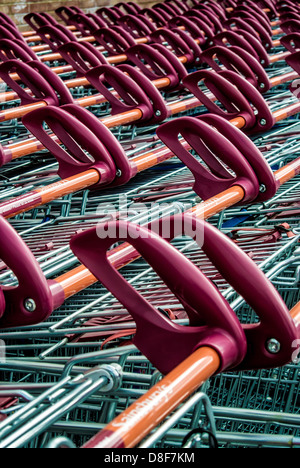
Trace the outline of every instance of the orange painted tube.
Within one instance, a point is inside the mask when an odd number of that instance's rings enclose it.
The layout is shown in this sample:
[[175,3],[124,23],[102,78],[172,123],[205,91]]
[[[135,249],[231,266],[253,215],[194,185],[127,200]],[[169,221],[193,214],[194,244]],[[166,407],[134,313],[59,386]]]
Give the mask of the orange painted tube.
[[[97,170],[92,169],[76,175],[34,190],[13,199],[0,203],[0,215],[8,219],[37,207],[45,204],[69,194],[77,192],[85,189],[100,182],[107,182],[105,178],[105,173],[100,174]],[[132,161],[132,177],[139,172],[154,166],[174,156],[167,147],[163,148],[147,153]]]
[[[4,158],[6,163],[24,156],[32,154],[45,148],[35,137],[23,140],[20,142],[11,144],[6,146],[2,148],[4,154]],[[108,128],[112,128],[119,125],[126,125],[138,121],[142,116],[142,112],[139,108],[116,115],[110,116],[98,120],[103,122]],[[55,141],[59,143],[58,139],[55,134],[50,134],[51,138]]]
[[216,373],[220,365],[220,359],[218,353],[210,347],[202,347],[197,350],[180,364],[129,407],[118,416],[101,431],[85,444],[82,448],[130,448],[134,447],[155,427],[182,402],[205,382],[209,378]]
[[296,324],[298,327],[298,325],[300,322],[300,301],[292,308],[291,312],[291,316]]
[[275,119],[276,122],[278,122],[288,118],[294,115],[299,112],[300,112],[300,102],[299,102],[284,108],[280,109],[276,111],[274,111],[273,115]]
[[26,194],[7,201],[0,204],[0,215],[7,219],[50,202],[56,199],[77,191],[83,190],[99,182],[101,176],[97,170],[91,169],[75,176],[70,177],[30,192]]

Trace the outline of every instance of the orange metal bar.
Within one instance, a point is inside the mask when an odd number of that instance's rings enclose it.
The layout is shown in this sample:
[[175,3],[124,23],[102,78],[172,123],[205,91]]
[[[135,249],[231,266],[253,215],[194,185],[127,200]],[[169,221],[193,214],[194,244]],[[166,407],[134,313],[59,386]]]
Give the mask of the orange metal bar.
[[274,112],[273,115],[275,119],[276,122],[278,122],[288,118],[294,115],[299,112],[300,112],[300,102],[299,102],[284,108],[280,109]]
[[300,300],[293,308],[291,311],[291,316],[296,324],[297,326],[300,322]]
[[127,448],[134,447],[174,409],[190,395],[194,391],[200,387],[207,379],[217,372],[220,365],[220,358],[216,351],[208,347],[202,347],[197,350],[149,390],[146,394],[141,397],[118,417],[117,417],[100,432],[84,445],[83,448]]

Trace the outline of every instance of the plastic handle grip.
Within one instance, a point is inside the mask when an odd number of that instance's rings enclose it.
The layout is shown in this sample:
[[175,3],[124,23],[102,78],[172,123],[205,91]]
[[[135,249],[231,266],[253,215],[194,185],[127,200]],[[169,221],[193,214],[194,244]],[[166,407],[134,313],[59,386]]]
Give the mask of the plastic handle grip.
[[[59,105],[58,99],[51,85],[35,70],[29,65],[34,62],[29,62],[28,64],[24,63],[19,60],[11,60],[0,64],[0,76],[7,84],[11,89],[17,93],[21,100],[22,105],[25,105],[37,102],[42,100],[46,102],[50,105]],[[19,83],[13,80],[10,76],[10,74],[16,72],[25,86],[31,90],[34,96],[31,96],[23,89]]]
[[[154,233],[150,233],[146,228],[123,222],[117,222],[114,226],[116,234],[113,238],[99,239],[96,230],[89,230],[71,239],[71,248],[80,261],[87,267],[126,308],[136,322],[137,330],[133,342],[162,373],[166,374],[199,347],[204,346],[210,346],[217,350],[221,357],[221,363],[220,370],[235,365],[240,362],[245,354],[245,337],[235,315],[212,283],[188,260],[166,241]],[[111,245],[119,240],[125,240],[135,248],[148,262],[178,299],[184,307],[190,318],[191,327],[183,327],[173,323],[156,309],[137,292],[114,268],[107,257],[107,251]],[[152,339],[155,335],[155,347]],[[113,225],[109,223],[108,228]]]
[[272,34],[272,30],[269,19],[266,20],[264,16],[260,14],[253,10],[247,9],[243,7],[241,7],[234,10],[233,15],[234,17],[238,17],[246,20],[250,19],[253,21],[258,21],[260,24],[266,31],[269,35],[270,37]]
[[131,3],[120,2],[116,4],[115,7],[119,8],[123,8],[126,13],[134,15],[139,13],[139,9],[137,8],[135,4]]
[[161,122],[165,120],[170,114],[169,110],[162,96],[159,91],[148,78],[135,68],[130,65],[124,64],[118,66],[118,69],[129,75],[140,88],[145,91],[149,101],[152,113],[151,117],[147,119],[147,124],[156,124]]
[[[68,34],[67,34],[56,26],[51,25],[47,25],[38,29],[37,32],[38,34],[46,44],[48,44],[52,51],[57,51],[58,47],[68,42],[71,40]],[[76,40],[75,35],[74,38]]]
[[168,27],[171,29],[183,26],[185,29],[185,31],[189,32],[191,36],[193,39],[198,40],[200,45],[201,45],[205,44],[206,40],[205,36],[201,30],[195,22],[187,17],[182,15],[181,15],[171,19],[168,23]]
[[38,13],[30,13],[24,16],[24,18],[25,22],[35,31],[44,26],[51,24],[53,24],[53,21],[52,23],[44,16]]
[[91,69],[100,65],[107,64],[107,62],[103,54],[99,51],[90,43],[69,42],[63,45],[58,48],[58,51],[65,61],[70,64],[79,76],[84,76]]
[[[188,73],[179,60],[167,49],[162,46],[161,50],[146,44],[138,44],[128,49],[126,52],[128,59],[138,67],[144,75],[152,81],[159,78],[165,77],[169,79],[170,83],[165,89],[174,89],[179,85],[182,78]],[[173,66],[174,61],[176,61],[176,70]]]
[[[216,46],[208,49],[203,52],[201,56],[201,62],[207,64],[214,70],[218,72],[222,71],[220,64],[222,64],[226,69],[234,71],[247,79],[251,83],[256,87],[258,87],[258,80],[256,74],[240,55],[241,55],[239,50],[239,55],[233,50],[233,47],[229,48],[222,46]],[[258,62],[256,62],[258,66],[260,66]]]
[[[258,35],[260,40],[267,51],[270,51],[272,48],[272,38],[269,32],[265,30],[263,26],[255,19],[250,17],[244,18],[244,22],[254,30]],[[237,17],[238,18],[235,17],[231,18],[231,21],[241,20],[241,18]]]
[[8,24],[16,29],[17,29],[17,27],[13,20],[12,20],[9,16],[2,12],[0,12],[0,16],[1,20],[7,24]]
[[295,12],[289,11],[291,12],[287,12],[280,15],[280,23],[284,23],[285,21],[294,20],[299,21],[299,12]]
[[300,51],[298,51],[291,54],[285,58],[286,63],[292,68],[300,75]]
[[[110,103],[113,115],[135,109],[140,109],[142,114],[140,119],[136,121],[136,125],[157,121],[158,122],[164,119],[168,115],[168,111],[162,97],[150,80],[133,67],[129,65],[124,65],[116,67],[112,67],[109,65],[104,65],[93,69],[86,74],[86,78],[97,90],[103,94]],[[105,83],[114,88],[117,93],[122,99],[122,101],[109,90]]]
[[242,58],[250,67],[254,74],[256,78],[256,82],[252,83],[261,93],[265,93],[270,89],[271,85],[268,76],[266,72],[262,66],[255,57],[252,56],[249,52],[238,46],[231,46],[231,50]]
[[109,153],[114,164],[115,170],[118,175],[115,179],[110,182],[110,187],[122,185],[128,182],[135,174],[131,165],[123,148],[110,130],[104,125],[92,114],[86,110],[76,105],[68,105],[63,107],[64,110],[76,118],[81,122],[86,122],[88,127],[99,139]]
[[142,37],[149,37],[152,32],[156,30],[155,26],[145,17],[141,16],[125,15],[118,19],[117,23],[121,26],[132,35],[132,37],[136,39]]
[[[241,355],[232,357],[230,366],[240,369],[254,369],[276,367],[290,362],[292,345],[297,336],[297,329],[283,300],[270,282],[253,261],[235,244],[226,236],[210,224],[191,215],[178,215],[168,219],[164,218],[151,224],[151,233],[143,228],[128,223],[107,223],[105,232],[115,232],[114,239],[110,238],[100,239],[96,229],[80,234],[71,240],[71,249],[89,269],[117,298],[127,309],[137,323],[137,331],[134,342],[159,369],[164,365],[163,372],[168,372],[194,349],[204,344],[203,338],[196,344],[192,329],[181,329],[181,333],[170,334],[175,325],[162,315],[137,293],[113,267],[107,254],[108,249],[116,240],[125,240],[135,248],[151,266],[184,306],[194,330],[200,337],[201,329],[200,324],[209,329],[208,334],[215,342],[215,346],[208,342],[206,344],[215,348],[218,342],[214,327],[218,326],[236,340],[239,334],[238,342],[242,349]],[[237,364],[245,350],[244,343],[236,322],[229,308],[225,307],[224,299],[220,302],[215,287],[211,288],[212,283],[206,278],[183,256],[175,254],[171,245],[153,233],[162,231],[165,222],[171,227],[166,239],[171,240],[184,232],[201,244],[201,248],[222,276],[244,299],[256,313],[259,319],[258,323],[243,326],[247,342],[246,355],[241,363]],[[276,355],[268,351],[267,344],[271,337],[279,341],[280,349]],[[228,366],[228,358],[218,349],[223,359],[221,369]],[[153,347],[153,336],[159,337]],[[116,227],[115,231],[110,231],[108,227]],[[190,340],[190,345],[185,344]]]
[[[222,134],[205,122],[193,117],[182,117],[174,121],[170,121],[161,125],[157,130],[157,134],[163,142],[190,170],[195,178],[193,189],[204,201],[233,186],[240,185],[243,189],[245,193],[243,203],[253,200],[258,196],[259,190],[258,180],[254,172],[249,163],[238,149]],[[187,143],[202,159],[205,163],[207,168],[183,146],[179,137],[182,136]],[[225,168],[225,164],[232,170],[234,174]]]
[[[231,83],[224,77],[210,70],[200,70],[186,76],[183,80],[183,85],[196,96],[199,100],[207,109],[211,113],[219,115],[229,120],[233,119],[239,116],[243,117],[245,121],[245,129],[253,127],[256,122],[256,117],[248,101],[235,85]],[[207,96],[202,88],[203,83],[212,92],[219,102],[223,105],[224,109],[222,108]]]
[[263,132],[269,130],[274,126],[276,122],[271,110],[263,97],[259,91],[249,82],[238,74],[230,70],[224,70],[219,74],[235,85],[251,105],[252,111],[255,115],[255,123],[253,126],[249,126],[246,130],[246,134],[253,134]]
[[[0,255],[1,259],[14,274],[18,280],[18,286],[14,287],[2,287],[1,300],[2,316],[0,320],[0,328],[5,328],[28,325],[41,322],[47,318],[53,310],[53,299],[49,285],[38,263],[30,250],[17,233],[5,219],[0,216],[0,226],[1,240]],[[29,312],[26,308],[26,302],[29,298],[33,306],[33,310]],[[5,311],[3,315],[3,295],[5,300]]]
[[27,64],[39,73],[41,77],[43,77],[55,92],[60,105],[70,104],[74,103],[73,97],[70,91],[65,84],[61,78],[52,71],[50,67],[48,67],[45,63],[37,61],[32,61]]
[[23,37],[16,28],[8,24],[4,25],[6,26],[0,25],[0,39],[9,39],[14,41],[16,39],[22,42],[27,45]]
[[108,26],[115,25],[119,17],[121,16],[120,13],[118,13],[116,9],[104,7],[102,7],[96,11],[96,14],[102,19],[103,19]]
[[184,12],[184,16],[185,16],[192,19],[203,32],[205,33],[207,40],[211,40],[214,36],[215,35],[213,23],[202,13],[200,11],[193,9],[192,9],[185,13]]
[[140,11],[140,15],[142,15],[148,17],[153,23],[158,28],[163,27],[165,26],[167,22],[166,20],[157,10],[149,8],[145,8]]
[[166,28],[162,28],[152,33],[150,37],[151,41],[156,42],[164,45],[165,41],[170,45],[174,52],[177,57],[185,56],[187,64],[193,64],[197,58],[198,60],[201,55],[201,49],[190,36],[179,29],[170,30]]
[[[76,114],[78,106],[72,105],[59,108],[50,106],[46,108],[38,109],[23,117],[23,123],[26,127],[52,154],[57,160],[59,164],[59,168],[58,173],[62,179],[72,176],[91,169],[96,169],[100,173],[99,184],[107,184],[114,180],[116,174],[116,170],[114,162],[108,150],[102,142],[102,135],[107,133],[108,129],[92,114],[85,109],[81,109],[80,118],[71,114],[68,110],[72,110]],[[44,121],[68,151],[58,144],[44,129]],[[96,188],[98,184],[92,187]]]
[[180,10],[174,5],[170,5],[169,3],[163,2],[153,6],[153,8],[156,8],[163,12],[167,15],[169,19],[177,15],[180,15]]
[[250,138],[237,128],[230,124],[222,118],[218,116],[209,114],[204,115],[199,117],[199,119],[211,125],[229,140],[240,152],[250,165],[256,175],[259,187],[264,187],[264,190],[259,192],[259,193],[255,200],[257,202],[262,202],[268,200],[274,196],[279,188],[279,184],[276,179],[273,172],[262,154]]
[[245,30],[241,29],[238,29],[234,32],[236,33],[243,37],[248,43],[256,52],[259,58],[259,63],[265,68],[270,65],[270,59],[268,54],[266,50],[263,46],[259,39],[252,34]]
[[98,29],[99,28],[103,28],[107,26],[107,25],[104,20],[94,13],[88,13],[85,15],[89,18],[91,18],[96,24]]
[[[194,8],[197,9],[199,8],[201,12],[205,13],[204,14],[210,21],[213,25],[214,33],[216,34],[220,32],[224,29],[220,20],[218,16],[212,11],[207,8],[205,8],[205,5],[201,6],[201,5],[197,6]],[[226,19],[227,18],[223,18],[222,21],[225,21]]]
[[9,39],[0,39],[0,60],[5,61],[18,59],[24,62],[28,62],[32,60],[38,60],[38,58],[32,50],[28,47],[26,47],[24,43],[16,39],[13,41]]
[[281,28],[285,34],[295,33],[299,32],[300,28],[300,20],[288,20],[280,24],[280,26]]
[[215,46],[223,46],[228,44],[237,46],[242,48],[252,55],[258,60],[260,60],[259,56],[256,51],[248,41],[240,34],[236,31],[227,30],[222,32],[218,34],[213,38],[213,42]]
[[84,14],[80,13],[76,13],[68,19],[70,24],[75,26],[81,33],[83,37],[92,35],[99,27],[97,23],[91,18]]
[[75,6],[65,7],[67,6],[63,6],[56,9],[55,12],[60,19],[66,24],[68,25],[70,24],[69,21],[72,16],[76,13],[83,13],[81,9],[79,7]]

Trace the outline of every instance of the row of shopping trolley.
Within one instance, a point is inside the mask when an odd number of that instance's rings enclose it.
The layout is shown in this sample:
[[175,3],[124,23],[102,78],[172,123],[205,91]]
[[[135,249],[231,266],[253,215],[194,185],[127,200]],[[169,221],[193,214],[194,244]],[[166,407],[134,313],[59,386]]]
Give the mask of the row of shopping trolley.
[[45,13],[32,13],[24,18],[32,30],[21,33],[7,16],[0,13],[0,133],[1,137],[0,218],[1,241],[0,246],[0,448],[144,448],[169,449],[277,447],[288,448],[299,446],[299,367],[300,195],[299,4],[292,1],[168,1],[143,9],[131,1],[91,13],[62,5],[55,18]]

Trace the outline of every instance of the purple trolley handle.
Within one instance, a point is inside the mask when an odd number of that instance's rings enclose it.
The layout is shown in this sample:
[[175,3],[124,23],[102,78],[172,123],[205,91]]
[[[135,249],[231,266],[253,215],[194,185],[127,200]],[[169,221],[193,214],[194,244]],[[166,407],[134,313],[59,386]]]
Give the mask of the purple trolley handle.
[[110,182],[109,186],[112,187],[122,185],[128,182],[135,174],[134,170],[123,148],[110,130],[100,122],[98,118],[88,111],[80,106],[71,104],[71,105],[62,106],[62,109],[76,118],[81,122],[87,122],[89,129],[96,135],[107,150],[114,162],[116,175],[115,179]]
[[29,67],[33,69],[38,72],[40,77],[44,78],[46,82],[50,85],[55,93],[59,103],[59,105],[72,104],[74,101],[73,97],[70,91],[65,84],[61,78],[52,71],[50,67],[49,67],[44,63],[36,60],[34,61],[28,62]]
[[105,7],[101,7],[103,8],[99,8],[96,12],[97,15],[109,26],[116,24],[118,19],[122,16],[120,13],[118,13],[117,9]]
[[7,15],[5,13],[1,12],[0,13],[0,18],[3,22],[2,24],[6,23],[7,24],[8,24],[16,29],[17,29],[17,27],[13,20]]
[[231,50],[241,57],[250,67],[256,77],[256,83],[252,84],[262,93],[267,92],[271,87],[270,81],[266,72],[258,60],[254,57],[247,51],[241,47],[237,46],[231,46]]
[[[79,259],[127,309],[137,324],[137,330],[133,342],[158,370],[164,374],[169,372],[200,346],[209,346],[216,350],[222,357],[219,371],[226,367],[235,366],[243,360],[246,350],[246,343],[243,331],[235,315],[228,304],[215,287],[203,274],[198,268],[161,237],[145,228],[121,221],[107,224],[107,228],[114,227],[116,234],[113,238],[99,239],[96,229],[89,230],[72,238],[71,243],[72,250]],[[191,327],[183,327],[171,321],[157,310],[130,285],[111,264],[107,256],[107,251],[111,245],[119,240],[124,240],[133,246],[135,254],[139,252],[149,263],[182,304],[190,318]],[[229,342],[238,342],[239,346],[228,346]],[[155,336],[156,346],[153,346],[153,336]]]
[[[85,110],[80,115],[82,120],[68,112],[69,106],[60,108],[49,106],[50,107],[35,110],[23,117],[23,123],[30,132],[49,150],[59,163],[58,175],[63,179],[67,178],[91,169],[96,169],[99,173],[99,183],[95,184],[93,188],[107,184],[113,181],[116,175],[116,168],[110,153],[106,147],[102,142],[102,133],[107,133],[106,127],[97,119],[92,114]],[[53,139],[44,129],[44,121],[57,137],[60,142],[65,146],[68,152]],[[89,156],[85,153],[83,149],[87,150]]]
[[[169,114],[165,103],[161,95],[150,80],[133,67],[129,65],[124,65],[116,67],[111,67],[111,65],[102,65],[91,70],[85,75],[88,80],[98,91],[104,95],[111,105],[112,115],[135,109],[140,109],[142,113],[141,119],[135,123],[136,125],[153,122],[160,122]],[[121,102],[119,98],[113,94],[107,87],[105,83],[114,88],[123,101]]]
[[68,7],[67,6],[63,6],[56,9],[55,12],[60,19],[66,24],[68,25],[70,24],[69,21],[72,16],[76,13],[83,13],[83,12],[80,8],[76,6],[72,6]]
[[[245,193],[245,197],[241,203],[249,202],[255,199],[259,193],[259,186],[257,178],[251,166],[239,150],[222,134],[203,121],[199,119],[191,117],[182,117],[174,121],[172,120],[161,125],[157,130],[157,135],[168,148],[189,168],[193,175],[195,180],[193,190],[204,200],[208,199],[229,188],[238,185],[242,187]],[[207,168],[188,151],[182,144],[179,138],[181,136],[191,146],[206,164]],[[235,173],[235,177],[225,167],[224,163]],[[223,119],[229,126],[229,123]]]
[[253,10],[245,8],[244,7],[237,8],[233,13],[233,17],[238,15],[238,17],[246,20],[246,22],[249,18],[252,20],[257,21],[262,25],[269,35],[270,36],[272,36],[272,29],[270,23],[270,21],[265,19],[265,18],[260,12],[260,14]]
[[148,18],[141,15],[133,16],[135,15],[125,15],[117,20],[117,24],[122,27],[131,34],[134,39],[142,37],[150,38],[149,37],[151,33],[157,29],[155,27]]
[[140,11],[140,15],[142,15],[148,17],[154,23],[157,28],[163,27],[167,24],[167,20],[161,15],[159,11],[154,9],[149,8],[145,8]]
[[[221,72],[222,70],[221,66],[217,63],[215,59],[222,63],[226,69],[234,71],[244,77],[252,84],[256,87],[258,86],[258,80],[256,74],[241,56],[240,49],[238,55],[233,49],[233,47],[229,48],[222,46],[216,46],[208,49],[203,52],[201,56],[201,62],[208,65],[217,72]],[[256,62],[259,67],[261,65],[257,62]]]
[[[171,46],[174,52],[177,57],[185,56],[189,64],[194,62],[195,58],[196,58],[193,49],[189,45],[185,39],[179,35],[179,29],[170,30],[166,28],[162,28],[164,29],[159,29],[152,33],[150,37],[151,41],[162,44],[166,42]],[[190,40],[194,43],[194,46],[198,46],[197,45],[190,36]],[[198,48],[199,53],[197,59],[201,54],[201,50],[202,49]]]
[[[18,287],[7,287],[1,286],[0,301],[1,306],[0,315],[0,328],[6,328],[29,325],[42,322],[51,314],[54,309],[63,303],[63,291],[53,285],[51,281],[47,281],[38,263],[30,250],[21,238],[8,222],[4,218],[0,217],[1,253],[1,258],[8,268],[10,268],[18,280]],[[28,301],[32,304],[33,309],[25,308]]]
[[300,75],[300,50],[298,51],[293,53],[289,55],[285,58],[286,63],[292,68]]
[[266,50],[263,46],[260,40],[254,35],[243,29],[238,29],[234,32],[242,36],[255,51],[259,58],[258,59],[260,64],[265,68],[270,65],[270,59],[268,54]]
[[[230,141],[240,152],[249,163],[256,175],[260,189],[263,188],[259,193],[254,202],[263,202],[268,200],[276,194],[280,184],[276,179],[272,170],[264,157],[252,140],[239,129],[230,124],[221,117],[216,115],[206,114],[197,118],[203,121],[214,127]],[[249,86],[252,86],[248,83]]]
[[225,41],[229,44],[235,46],[241,47],[253,56],[258,60],[260,60],[259,56],[256,51],[254,47],[240,34],[239,35],[238,31],[226,30],[216,35],[213,39],[213,45],[218,46],[228,46],[223,42]]
[[87,42],[86,43],[72,42],[68,42],[58,48],[58,52],[64,59],[68,63],[69,63],[79,76],[84,76],[91,69],[100,65],[107,64],[107,62],[103,54],[91,44]]
[[[297,329],[283,300],[270,282],[253,261],[235,244],[226,236],[210,224],[191,215],[183,214],[151,223],[151,230],[125,222],[106,223],[106,232],[118,233],[111,238],[99,239],[99,233],[95,228],[78,235],[71,239],[71,247],[76,256],[120,302],[125,306],[136,322],[137,330],[134,340],[135,344],[161,372],[167,373],[198,347],[205,345],[214,347],[213,342],[206,341],[209,337],[217,343],[214,327],[219,326],[223,331],[232,326],[241,337],[240,331],[236,327],[237,323],[228,306],[213,284],[188,260],[156,233],[162,230],[165,222],[170,228],[170,235],[166,235],[169,241],[184,232],[198,242],[207,256],[223,277],[245,300],[252,308],[260,319],[259,323],[242,326],[247,340],[247,352],[241,363],[237,363],[245,353],[244,343],[240,355],[230,356],[231,363],[222,361],[220,371],[226,366],[242,369],[252,369],[277,367],[290,362],[292,345],[297,336]],[[184,329],[172,322],[149,304],[114,268],[107,257],[107,249],[118,240],[125,240],[135,248],[156,272],[185,308],[193,328]],[[272,355],[267,346],[270,339],[275,339],[281,344],[278,353]],[[202,334],[204,327],[209,329],[209,335]],[[153,346],[153,336],[157,337],[157,346]],[[197,335],[202,340],[197,342]],[[181,329],[182,338],[178,333]]]
[[266,31],[264,27],[260,25],[256,19],[250,17],[242,19],[238,17],[233,17],[223,25],[226,27],[229,25],[233,22],[240,21],[238,22],[243,21],[253,30],[259,35],[259,38],[266,50],[269,51],[272,49],[272,38],[270,34]]
[[199,41],[200,46],[205,44],[207,39],[195,21],[192,20],[186,16],[182,15],[173,18],[168,22],[168,26],[170,29],[175,28],[182,26],[184,26],[185,30],[191,34],[192,38]]
[[27,47],[27,43],[25,41],[25,40],[19,31],[14,27],[9,24],[4,25],[6,26],[0,25],[0,39],[9,39],[14,41],[16,39],[24,43]]
[[[230,83],[226,78],[219,74],[209,70],[201,70],[188,74],[183,80],[183,85],[196,96],[199,100],[207,109],[211,113],[219,115],[228,120],[234,119],[239,116],[243,117],[245,121],[245,129],[253,127],[256,122],[256,118],[249,102],[234,84]],[[202,81],[206,86],[214,95],[221,104],[225,107],[226,111],[220,107],[206,95],[199,85]]]
[[91,18],[84,14],[80,13],[75,13],[74,15],[70,17],[69,22],[70,24],[75,26],[81,33],[83,37],[92,35],[99,27],[98,23],[97,23]]
[[[161,49],[145,44],[139,44],[127,49],[126,54],[129,60],[133,63],[140,69],[142,73],[152,81],[159,78],[166,77],[170,80],[170,85],[164,89],[173,89],[178,87],[182,78],[187,75],[187,71],[178,59],[167,49],[163,45]],[[177,62],[176,69],[173,66],[174,60]],[[147,65],[150,65],[150,69]]]
[[280,42],[288,51],[292,53],[298,51],[296,50],[300,50],[300,32],[296,32],[298,33],[294,33],[288,34],[284,36],[280,39]]
[[255,124],[251,127],[244,130],[248,135],[263,132],[269,130],[274,126],[276,122],[271,110],[263,97],[259,91],[249,82],[241,76],[233,71],[229,70],[222,70],[219,74],[235,85],[251,105],[252,111],[253,113],[256,108],[255,120]]
[[[59,47],[64,44],[71,41],[71,40],[76,41],[76,37],[70,31],[67,34],[66,31],[56,26],[51,25],[47,25],[38,29],[37,32],[38,34],[46,44],[48,44],[52,51],[56,52]],[[72,36],[72,40],[70,34],[70,32]]]
[[[59,101],[51,85],[35,70],[29,65],[34,62],[29,62],[28,64],[24,63],[19,60],[11,60],[0,64],[0,76],[11,89],[17,93],[21,100],[22,105],[26,105],[44,100],[49,105],[59,105]],[[13,80],[9,75],[14,72],[17,73],[23,83],[33,92],[34,96],[30,96],[20,85],[19,83]]]
[[[200,6],[198,7],[195,7],[196,11],[197,9],[205,15],[210,21],[213,25],[214,33],[216,34],[220,32],[224,29],[222,25],[222,23],[217,15],[212,11],[206,8],[202,8],[205,6],[202,6],[201,10],[199,7],[202,5],[198,5]],[[222,21],[225,21],[226,19],[227,18],[223,18]]]
[[152,116],[149,118],[147,118],[147,124],[151,125],[153,124],[157,124],[165,120],[171,114],[160,92],[148,78],[135,68],[130,65],[126,64],[118,65],[118,69],[129,75],[132,80],[141,88],[139,89],[145,90],[147,96],[151,106],[152,112]]
[[49,21],[49,19],[41,14],[39,13],[30,13],[24,16],[24,18],[25,22],[35,31],[36,31],[40,28],[47,25],[56,24],[55,20],[53,18],[53,22]]
[[119,30],[120,29],[115,29],[115,26],[111,26],[110,28],[100,28],[94,32],[94,36],[98,43],[103,46],[108,53],[112,56],[117,55],[124,54],[127,49],[132,46],[136,44],[135,40],[124,30],[124,34],[122,35]]
[[280,27],[284,32],[286,34],[295,33],[299,32],[300,28],[300,20],[288,20],[282,23],[281,23]]
[[[222,117],[210,114],[206,114],[200,118],[184,117],[162,124],[157,130],[157,134],[163,142],[191,171],[195,179],[194,190],[204,201],[235,185],[240,185],[246,194],[240,204],[256,200],[267,199],[276,193],[277,185],[273,174],[262,155],[242,132],[234,127]],[[182,144],[179,138],[180,134],[204,161],[209,169],[205,168]],[[260,188],[262,183],[269,192],[261,197]],[[222,163],[224,163],[235,172],[235,176],[228,172]]]

